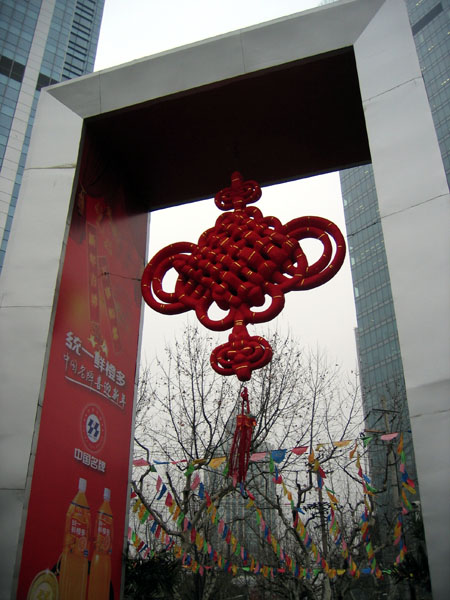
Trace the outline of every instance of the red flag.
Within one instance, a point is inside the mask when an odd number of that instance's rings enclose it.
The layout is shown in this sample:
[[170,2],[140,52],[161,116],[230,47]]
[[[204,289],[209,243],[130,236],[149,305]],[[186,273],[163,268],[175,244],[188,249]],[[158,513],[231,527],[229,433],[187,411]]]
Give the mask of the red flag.
[[292,452],[295,454],[300,456],[301,455],[305,453],[308,449],[308,447],[306,446],[302,446],[298,447],[292,448]]

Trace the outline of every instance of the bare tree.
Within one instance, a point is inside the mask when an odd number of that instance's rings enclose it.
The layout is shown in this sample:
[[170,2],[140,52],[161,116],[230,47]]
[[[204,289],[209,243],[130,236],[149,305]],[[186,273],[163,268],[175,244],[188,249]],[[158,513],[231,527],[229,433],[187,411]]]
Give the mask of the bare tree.
[[[329,365],[323,355],[304,351],[295,340],[275,334],[270,337],[275,356],[268,366],[254,373],[248,387],[252,413],[256,418],[251,451],[265,456],[264,460],[251,462],[245,486],[234,486],[224,470],[241,401],[242,385],[236,379],[218,376],[210,367],[209,358],[213,340],[189,326],[174,346],[166,349],[165,355],[142,372],[136,416],[135,456],[148,463],[135,470],[132,484],[141,504],[152,518],[145,526],[160,526],[178,549],[178,557],[190,556],[201,572],[187,572],[174,597],[203,599],[229,597],[233,589],[237,597],[244,587],[249,598],[285,598],[290,600],[343,598],[356,581],[348,575],[330,577],[328,573],[348,573],[354,564],[358,570],[369,561],[361,533],[361,515],[369,506],[368,517],[374,523],[373,497],[364,491],[356,466],[357,455],[348,453],[364,427],[356,373],[349,378],[341,376],[337,365]],[[159,478],[174,501],[169,505],[157,484]],[[275,462],[270,458],[276,449],[282,450],[282,460]],[[301,456],[291,450],[307,446],[308,452]],[[291,565],[298,565],[307,574],[301,578]],[[233,565],[239,565],[241,575],[233,578]],[[256,575],[262,564],[266,570],[263,577]],[[134,513],[135,526],[143,529]],[[218,569],[217,552],[223,559]],[[149,534],[147,544],[156,543]],[[226,528],[234,533],[225,538]],[[266,526],[265,532],[261,527],[261,518]],[[305,527],[313,544],[305,536]]]

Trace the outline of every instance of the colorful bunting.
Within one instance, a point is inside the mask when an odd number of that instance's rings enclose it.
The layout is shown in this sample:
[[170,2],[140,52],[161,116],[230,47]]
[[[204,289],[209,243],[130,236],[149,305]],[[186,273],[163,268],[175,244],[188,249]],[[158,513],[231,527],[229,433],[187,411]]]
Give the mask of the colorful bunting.
[[[262,512],[255,504],[255,496],[242,487],[241,493],[244,498],[248,498],[247,508],[254,508],[254,514],[263,534],[264,539],[272,548],[274,553],[296,577],[310,578],[322,570],[331,578],[348,573],[357,578],[360,572],[356,564],[349,554],[348,549],[337,522],[334,510],[339,501],[332,489],[325,487],[331,506],[331,511],[328,517],[330,534],[336,547],[340,547],[342,554],[348,565],[348,569],[333,569],[320,554],[318,548],[299,517],[299,513],[304,514],[300,507],[295,507],[292,496],[276,466],[286,458],[287,449],[255,453],[249,459],[255,461],[261,460],[269,454],[269,471],[274,474],[274,482],[282,487],[284,496],[288,499],[295,514],[294,526],[305,546],[311,553],[320,569],[306,569],[296,564],[282,548],[262,516]],[[261,573],[266,577],[287,571],[282,567],[270,568],[254,560],[234,535],[217,510],[197,472],[190,486],[194,492],[197,488],[200,500],[205,498],[212,524],[217,525],[219,535],[231,546],[230,550],[244,562],[243,568],[254,573]],[[233,574],[237,573],[239,567],[229,561],[225,562],[221,557],[192,525],[176,503],[158,474],[156,484],[157,500],[161,500],[166,493],[165,503],[178,527],[185,531],[190,530],[190,537],[193,544],[219,567]],[[383,574],[377,564],[369,532],[369,517],[370,505],[366,497],[375,493],[369,477],[363,473],[358,454],[356,464],[363,488],[364,496],[364,512],[360,520],[361,533],[370,567],[361,570],[375,575],[379,579]],[[403,444],[403,433],[396,450],[400,457],[400,468],[402,488],[403,513],[412,508],[405,492],[416,494],[415,485],[406,472]],[[182,550],[154,520],[150,530],[163,545],[170,547],[181,557]],[[403,560],[406,553],[406,547],[402,539],[401,528],[401,515],[399,515],[394,532],[394,543],[399,546],[399,553],[396,559],[397,564]],[[319,488],[323,488],[326,476],[311,447],[308,461],[317,476]],[[154,518],[138,497],[132,509],[136,512],[140,522],[144,523]],[[129,538],[133,545],[142,556],[148,556],[150,548],[133,533],[129,533]],[[185,552],[185,564],[201,573],[212,567],[193,561]],[[191,475],[195,470],[195,464],[206,464],[206,460],[199,459],[188,465],[184,475]],[[226,457],[215,457],[209,461],[208,466],[216,468],[225,462]],[[308,447],[293,447],[291,452],[298,456],[306,453]],[[340,440],[332,443],[335,447],[347,447],[352,440]],[[398,433],[380,435],[382,441],[391,441],[397,437]],[[135,466],[151,466],[143,459],[135,459]],[[357,440],[349,455],[351,460],[357,450]],[[365,447],[372,439],[372,435],[362,439]],[[247,560],[252,564],[249,568]]]

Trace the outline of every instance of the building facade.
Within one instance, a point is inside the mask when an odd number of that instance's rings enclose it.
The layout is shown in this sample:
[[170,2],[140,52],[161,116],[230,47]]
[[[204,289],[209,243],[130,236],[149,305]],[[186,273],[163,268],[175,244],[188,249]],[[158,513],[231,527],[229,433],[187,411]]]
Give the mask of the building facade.
[[14,216],[39,95],[42,87],[70,79],[93,71],[103,9],[104,0],[3,0],[0,4],[0,242],[0,273],[2,268]]
[[[372,476],[375,488],[387,490],[377,497],[379,507],[384,513],[388,521],[395,517],[399,504],[399,485],[393,469],[389,471],[393,457],[386,454],[386,444],[378,439],[377,432],[404,432],[405,448],[409,473],[416,478],[414,454],[411,441],[411,425],[406,394],[402,360],[388,266],[372,166],[367,165],[341,172],[341,182],[358,326],[356,334],[367,436],[373,436],[369,449]],[[408,14],[445,169],[448,179],[450,171],[450,82],[448,72],[448,31],[450,2],[446,0],[406,0]]]

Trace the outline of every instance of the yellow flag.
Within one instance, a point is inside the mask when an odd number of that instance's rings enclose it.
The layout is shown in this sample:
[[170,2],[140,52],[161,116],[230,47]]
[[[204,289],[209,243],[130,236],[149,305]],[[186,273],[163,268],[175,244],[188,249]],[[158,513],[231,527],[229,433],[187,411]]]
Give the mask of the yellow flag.
[[344,440],[340,441],[333,441],[333,445],[336,447],[344,447],[349,445],[351,441],[352,440]]
[[338,501],[334,494],[333,494],[327,490],[327,493],[331,502],[331,503],[336,504],[338,503]]
[[209,466],[214,469],[218,468],[224,461],[225,463],[226,458],[224,455],[223,457],[219,457],[211,459],[208,466]]
[[416,494],[416,490],[409,485],[405,482],[402,482],[402,484],[410,493],[415,494]]

